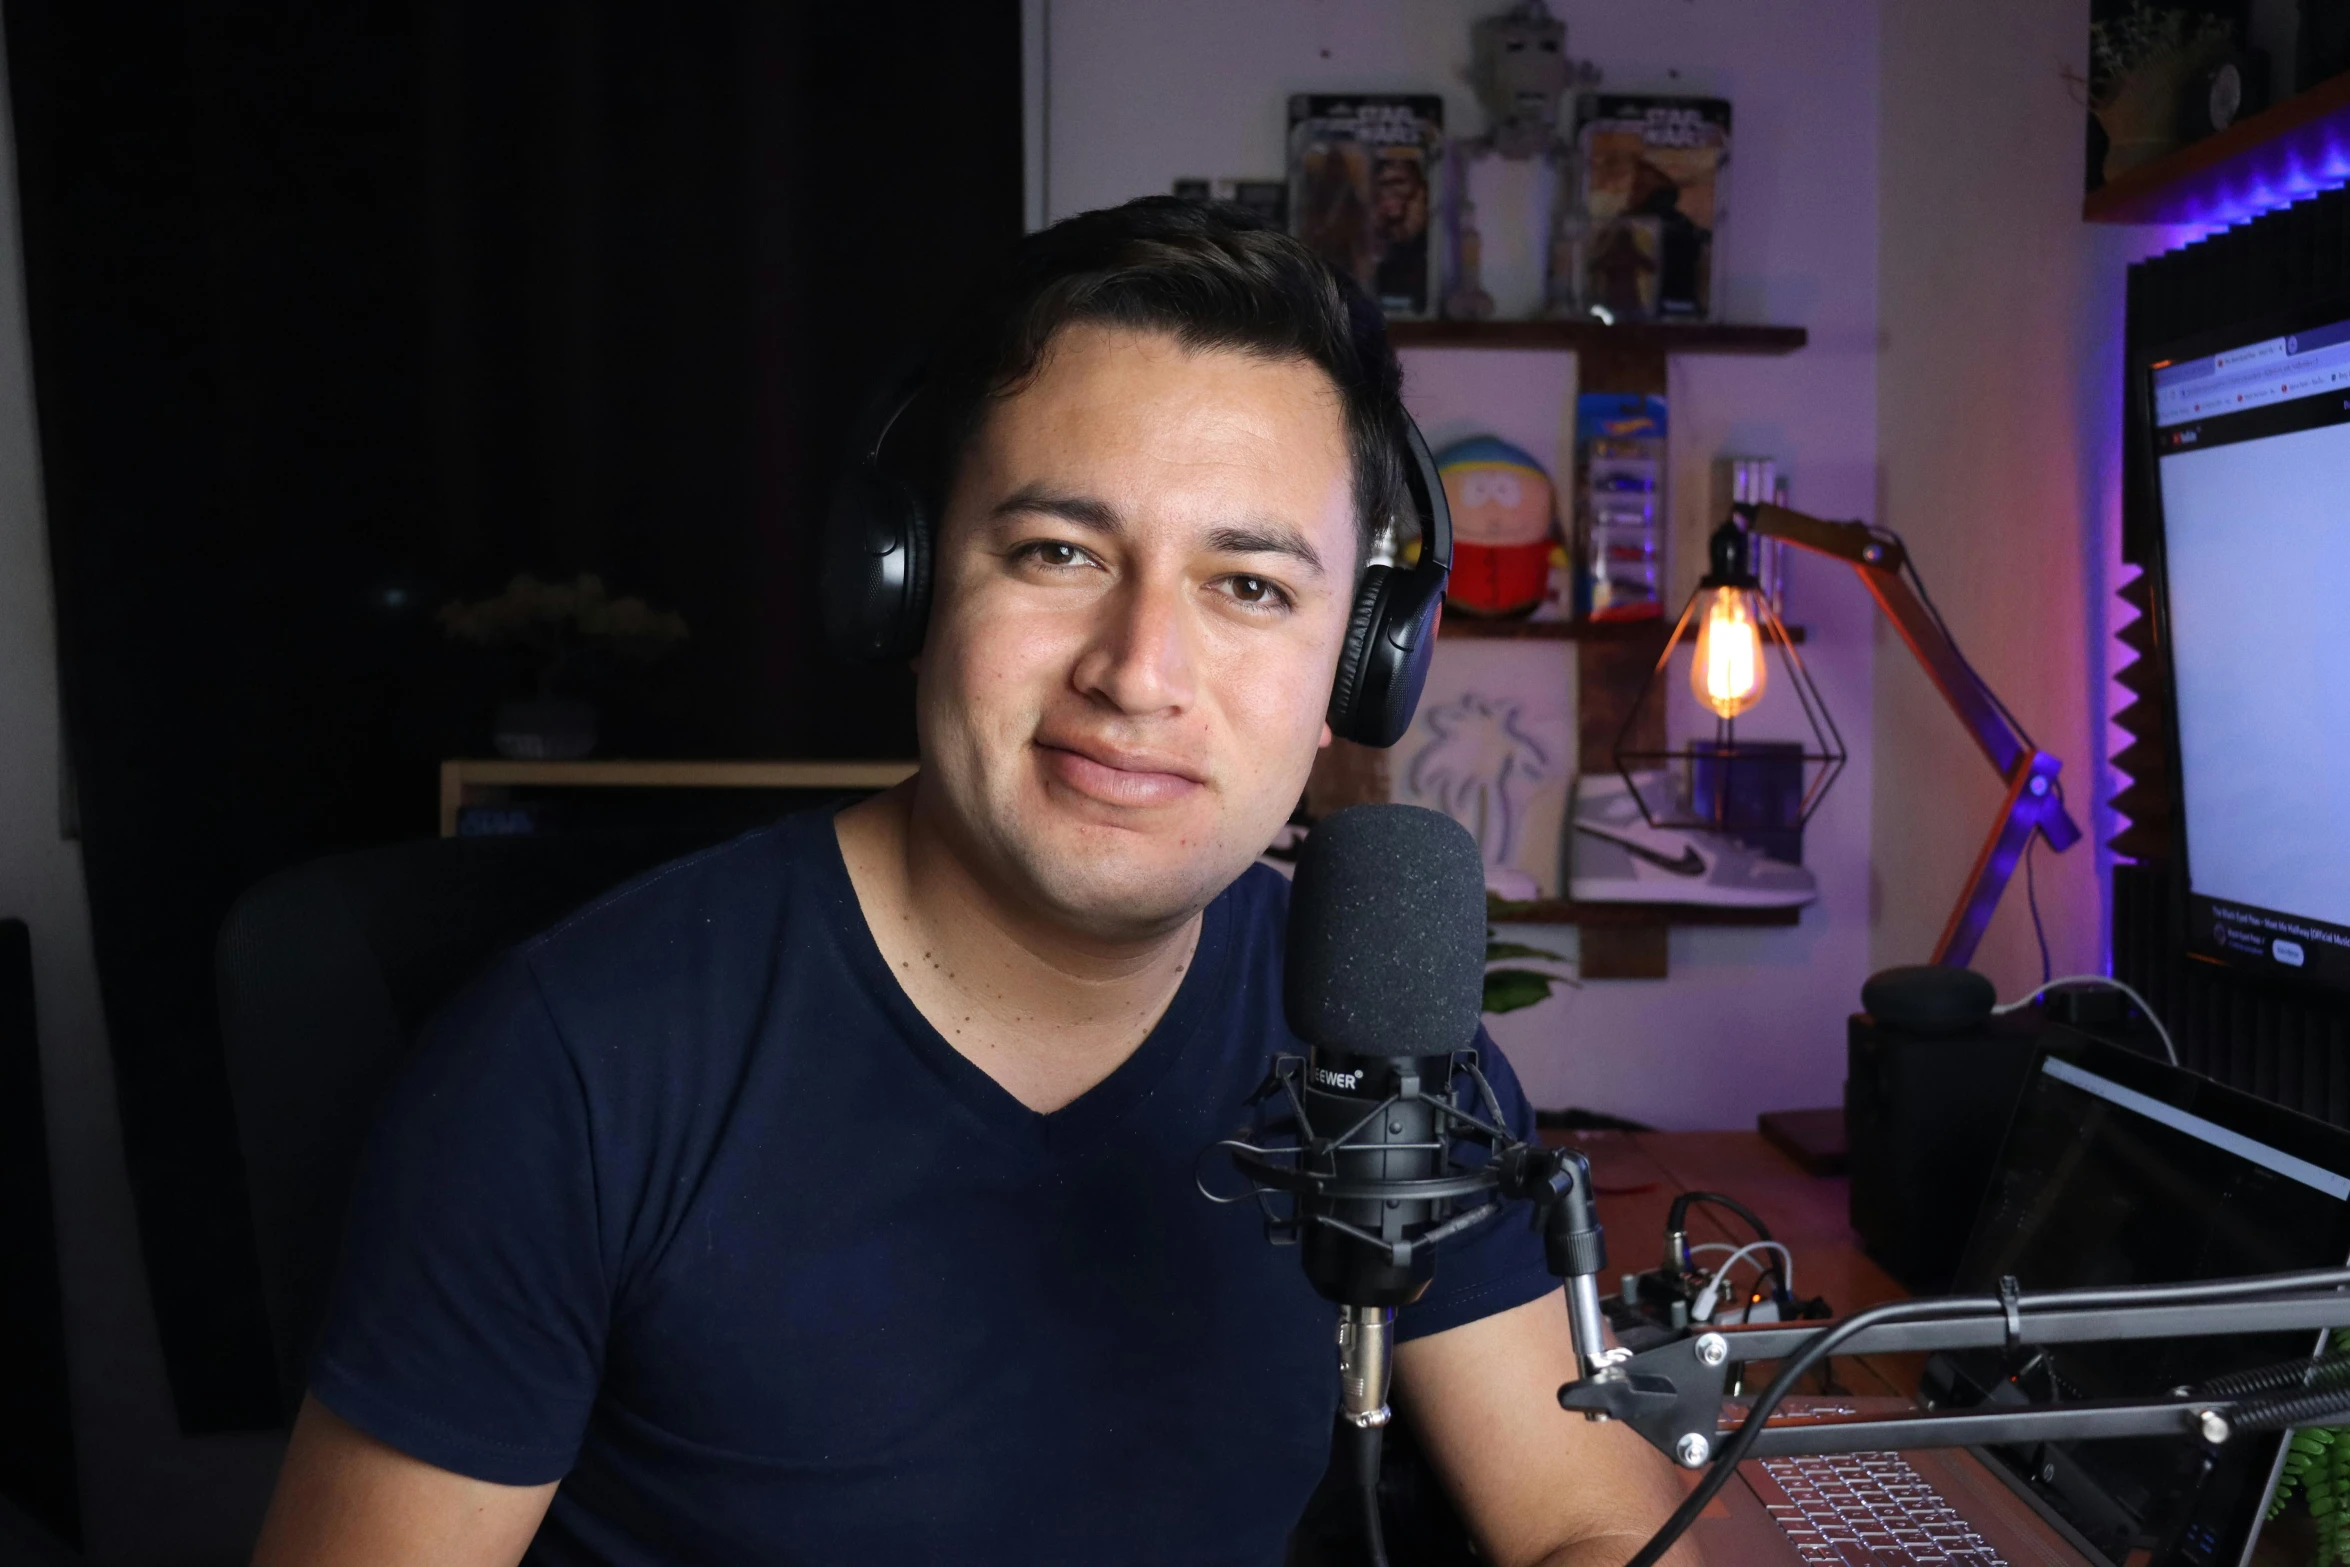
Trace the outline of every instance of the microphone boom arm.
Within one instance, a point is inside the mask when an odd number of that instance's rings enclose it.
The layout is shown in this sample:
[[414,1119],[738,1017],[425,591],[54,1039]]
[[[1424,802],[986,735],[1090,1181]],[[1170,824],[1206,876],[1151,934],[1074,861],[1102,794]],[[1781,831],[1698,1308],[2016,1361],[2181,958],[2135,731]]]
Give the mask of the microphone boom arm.
[[[2350,1327],[2350,1269],[2185,1285],[1909,1300],[1826,1327],[1759,1326],[1712,1329],[1649,1350],[1559,1390],[1561,1407],[1601,1419],[1618,1419],[1687,1468],[1701,1467],[1741,1428],[1723,1420],[1729,1367],[1753,1361],[1783,1361],[1843,1328],[1834,1351],[1849,1354],[2030,1346]],[[2197,1435],[2217,1446],[2238,1427],[2231,1415],[2262,1402],[2261,1395],[2204,1396],[2184,1389],[2168,1397],[1868,1416],[1798,1416],[1762,1425],[1742,1458],[2139,1436]]]
[[[1798,1379],[1833,1354],[2027,1346],[2350,1327],[2350,1268],[2200,1282],[2025,1294],[2011,1277],[1998,1294],[1894,1301],[1821,1326],[1708,1329],[1637,1354],[1608,1343],[1597,1281],[1607,1260],[1588,1162],[1581,1153],[1515,1137],[1471,1051],[1387,1063],[1369,1094],[1343,1099],[1313,1089],[1303,1057],[1278,1056],[1255,1102],[1286,1098],[1294,1143],[1272,1147],[1235,1139],[1214,1144],[1248,1180],[1272,1240],[1306,1244],[1336,1246],[1371,1269],[1426,1280],[1435,1243],[1492,1219],[1510,1202],[1530,1203],[1549,1272],[1562,1281],[1580,1378],[1558,1389],[1560,1406],[1594,1421],[1618,1420],[1687,1470],[1708,1470],[1628,1567],[1654,1567],[1747,1458],[2123,1437],[2197,1437],[2209,1458],[2234,1435],[2326,1423],[2350,1416],[2350,1359],[2300,1361],[2150,1398],[1862,1416],[1858,1412],[1771,1417]],[[1366,1437],[1387,1422],[1386,1375],[1393,1307],[1340,1292],[1341,1416]],[[1729,1366],[1776,1361],[1771,1384],[1742,1411],[1724,1400]],[[1426,1174],[1387,1175],[1387,1159],[1401,1154]],[[1385,1217],[1408,1207],[1425,1217],[1406,1227]],[[1454,1158],[1454,1143],[1484,1150],[1474,1162]],[[1473,1110],[1458,1103],[1462,1078],[1474,1087]]]
[[[1627,1567],[1654,1567],[1749,1458],[2131,1436],[2194,1436],[2205,1444],[2206,1463],[2235,1434],[2327,1423],[2350,1414],[2350,1363],[2313,1361],[2294,1375],[2257,1390],[2180,1388],[2163,1398],[1863,1417],[1771,1419],[1799,1378],[1833,1353],[2020,1345],[2350,1327],[2350,1268],[2182,1284],[2022,1294],[2013,1277],[2002,1279],[2000,1295],[1889,1302],[1818,1328],[1709,1330],[1635,1355],[1612,1349],[1594,1358],[1585,1345],[1601,1342],[1596,1225],[1570,1211],[1589,1208],[1587,1167],[1579,1154],[1515,1144],[1497,1152],[1497,1163],[1555,1172],[1546,1183],[1521,1180],[1545,1231],[1548,1269],[1565,1282],[1566,1303],[1584,1376],[1557,1391],[1561,1407],[1592,1420],[1619,1419],[1686,1470],[1707,1470]],[[1739,1421],[1725,1420],[1724,1385],[1729,1364],[1771,1358],[1780,1369]],[[1554,1244],[1574,1223],[1590,1222],[1594,1236],[1580,1246]]]

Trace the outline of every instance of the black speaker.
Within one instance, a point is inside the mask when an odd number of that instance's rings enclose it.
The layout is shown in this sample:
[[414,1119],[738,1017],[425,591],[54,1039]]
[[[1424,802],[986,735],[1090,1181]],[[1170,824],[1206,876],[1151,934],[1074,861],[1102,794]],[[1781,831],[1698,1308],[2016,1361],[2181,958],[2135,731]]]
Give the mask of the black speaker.
[[2042,1032],[2037,1013],[2026,1012],[2004,1017],[1983,1017],[1961,1030],[1902,1029],[1865,1012],[1849,1018],[1845,1117],[1849,1153],[1850,1221],[1865,1251],[1908,1290],[1918,1295],[1948,1292]]

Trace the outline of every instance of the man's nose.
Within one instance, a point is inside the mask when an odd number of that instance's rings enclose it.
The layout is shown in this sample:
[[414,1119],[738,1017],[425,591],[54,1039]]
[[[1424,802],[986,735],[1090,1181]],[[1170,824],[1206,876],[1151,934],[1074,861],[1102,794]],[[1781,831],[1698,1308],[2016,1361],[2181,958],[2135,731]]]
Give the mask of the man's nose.
[[1195,695],[1195,664],[1191,639],[1193,631],[1187,589],[1179,577],[1138,573],[1101,601],[1101,619],[1072,676],[1078,689],[1123,713],[1136,715],[1183,710],[1191,705]]

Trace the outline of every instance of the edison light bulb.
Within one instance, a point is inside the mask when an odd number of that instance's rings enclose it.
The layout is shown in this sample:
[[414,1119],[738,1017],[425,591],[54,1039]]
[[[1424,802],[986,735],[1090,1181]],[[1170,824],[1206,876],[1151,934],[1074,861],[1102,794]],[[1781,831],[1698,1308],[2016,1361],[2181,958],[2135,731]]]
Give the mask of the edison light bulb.
[[1710,602],[1704,606],[1691,667],[1691,687],[1698,700],[1723,720],[1734,719],[1752,708],[1762,697],[1766,681],[1761,628],[1752,608],[1752,590],[1734,587],[1709,588]]

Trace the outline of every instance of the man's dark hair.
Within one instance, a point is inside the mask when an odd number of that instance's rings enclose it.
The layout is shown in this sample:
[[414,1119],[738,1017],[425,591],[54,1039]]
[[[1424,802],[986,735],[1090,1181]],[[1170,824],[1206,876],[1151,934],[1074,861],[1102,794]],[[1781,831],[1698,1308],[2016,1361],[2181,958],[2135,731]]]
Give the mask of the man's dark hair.
[[1241,208],[1174,197],[1148,197],[1071,217],[1025,237],[975,295],[929,366],[925,393],[931,437],[930,494],[943,506],[965,449],[992,401],[1015,394],[1036,374],[1050,341],[1064,328],[1082,323],[1169,334],[1188,349],[1227,349],[1273,361],[1304,360],[1326,372],[1338,391],[1352,462],[1359,528],[1358,571],[1390,520],[1406,516],[1400,369],[1375,302],[1295,239]]

